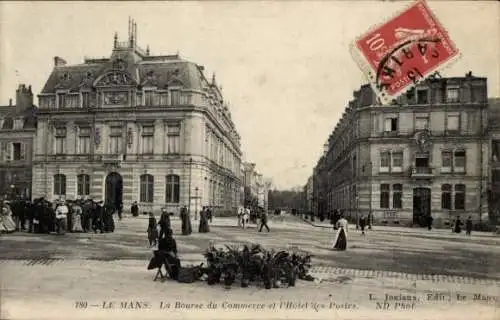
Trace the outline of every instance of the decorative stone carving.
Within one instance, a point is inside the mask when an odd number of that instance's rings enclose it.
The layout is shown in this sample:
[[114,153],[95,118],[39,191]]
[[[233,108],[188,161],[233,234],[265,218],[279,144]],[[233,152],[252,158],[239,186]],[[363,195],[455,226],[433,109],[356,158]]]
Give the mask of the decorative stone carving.
[[104,105],[121,105],[128,104],[128,100],[129,95],[128,92],[104,92],[103,95]]
[[117,58],[117,59],[113,61],[113,69],[121,70],[125,70],[127,66],[127,62],[120,58]]
[[424,130],[416,133],[414,137],[417,146],[421,152],[426,152],[430,150],[430,134],[428,130]]
[[114,86],[131,85],[135,85],[135,81],[126,73],[122,72],[118,72],[114,71],[116,72],[111,72],[99,78],[99,79],[95,85],[96,86]]

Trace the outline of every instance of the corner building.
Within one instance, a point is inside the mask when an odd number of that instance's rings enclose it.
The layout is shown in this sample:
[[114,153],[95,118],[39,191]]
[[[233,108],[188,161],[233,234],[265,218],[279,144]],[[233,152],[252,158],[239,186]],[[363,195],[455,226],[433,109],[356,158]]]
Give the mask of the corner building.
[[464,219],[471,215],[475,222],[487,220],[488,206],[488,190],[489,138],[487,132],[487,79],[474,76],[469,72],[465,77],[447,78],[425,81],[390,105],[384,106],[377,105],[375,96],[368,85],[363,86],[356,92],[330,137],[324,154],[318,163],[315,180],[327,182],[318,185],[316,206],[323,210],[344,209],[353,220],[361,214],[371,214],[375,223],[393,225],[423,225],[426,216],[432,215],[435,226],[448,226],[457,215]]
[[231,119],[231,114],[214,77],[208,82],[202,66],[182,59],[177,55],[155,56],[137,46],[137,26],[130,21],[128,41],[120,42],[116,33],[110,58],[86,59],[83,64],[69,65],[60,57],[54,57],[54,67],[39,97],[39,116],[33,170],[33,197],[45,196],[51,199],[64,197],[70,199],[85,197],[117,203],[122,202],[126,211],[133,201],[138,201],[141,210],[158,210],[165,206],[172,212],[177,212],[184,203],[193,212],[205,204],[223,210],[231,210],[238,205],[241,185],[239,171],[241,159],[240,138]]

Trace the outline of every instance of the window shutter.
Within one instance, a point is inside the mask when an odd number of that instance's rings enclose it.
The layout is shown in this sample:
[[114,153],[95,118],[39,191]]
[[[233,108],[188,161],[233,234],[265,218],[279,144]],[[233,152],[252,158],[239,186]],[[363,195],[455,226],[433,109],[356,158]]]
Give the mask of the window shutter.
[[26,158],[27,158],[25,154],[26,152],[26,143],[21,143],[20,146],[21,146],[20,149],[20,159],[22,160],[26,160]]
[[12,158],[12,143],[7,143],[6,152],[6,160],[10,161]]
[[390,118],[386,118],[385,120],[385,124],[384,131],[389,132],[387,131],[391,131],[392,127],[392,119]]

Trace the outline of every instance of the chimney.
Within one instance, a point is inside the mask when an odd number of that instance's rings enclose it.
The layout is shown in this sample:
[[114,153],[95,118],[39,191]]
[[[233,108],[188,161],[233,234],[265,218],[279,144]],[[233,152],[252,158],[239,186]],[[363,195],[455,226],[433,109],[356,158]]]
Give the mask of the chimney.
[[12,98],[10,98],[9,101],[9,105],[11,108],[12,104]]
[[58,56],[57,56],[55,57],[54,58],[54,68],[61,67],[61,66],[65,66],[67,64],[66,60],[65,60],[62,58]]
[[24,84],[20,84],[17,89],[16,92],[16,108],[23,110],[29,108],[33,107],[33,94],[30,86],[27,88]]

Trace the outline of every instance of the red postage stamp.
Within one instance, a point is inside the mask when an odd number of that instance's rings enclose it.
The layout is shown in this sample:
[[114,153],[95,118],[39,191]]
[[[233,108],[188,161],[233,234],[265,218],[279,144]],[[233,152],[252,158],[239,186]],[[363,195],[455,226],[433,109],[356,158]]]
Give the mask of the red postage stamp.
[[423,0],[418,0],[403,11],[384,23],[373,28],[363,35],[355,40],[351,48],[351,53],[370,82],[382,104],[390,104],[393,100],[413,87],[418,83],[430,77],[436,72],[445,68],[459,58],[459,52],[446,31]]

